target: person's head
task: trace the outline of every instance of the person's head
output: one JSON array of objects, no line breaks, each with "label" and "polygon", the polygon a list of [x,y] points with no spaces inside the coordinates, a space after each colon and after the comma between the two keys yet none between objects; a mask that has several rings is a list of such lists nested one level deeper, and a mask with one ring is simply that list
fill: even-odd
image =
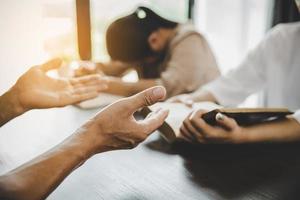
[{"label": "person's head", "polygon": [[178,23],[165,19],[158,15],[154,12],[148,8],[144,7],[138,7],[135,12],[129,15],[116,20],[108,28],[106,34],[106,45],[108,53],[113,60],[117,60],[125,62],[132,63],[150,61],[156,58],[160,53],[164,51],[166,47],[173,29],[174,30]]}]

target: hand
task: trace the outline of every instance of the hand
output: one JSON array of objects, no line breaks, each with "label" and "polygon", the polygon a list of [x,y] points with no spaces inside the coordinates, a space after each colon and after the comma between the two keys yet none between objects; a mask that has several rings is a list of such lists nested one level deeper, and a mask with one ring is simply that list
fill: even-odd
[{"label": "hand", "polygon": [[224,115],[219,112],[216,116],[216,121],[218,122],[218,126],[212,126],[206,123],[202,118],[202,115],[207,112],[202,110],[198,110],[191,113],[184,121],[180,129],[180,138],[190,142],[207,143],[242,143],[247,141],[245,132],[245,128],[239,126],[235,120]]},{"label": "hand", "polygon": [[164,99],[166,95],[166,90],[162,87],[158,86],[146,90],[133,96],[118,101],[107,107],[90,120],[77,131],[83,134],[87,141],[93,144],[94,147],[93,154],[105,151],[119,149],[126,149],[134,147],[147,138],[148,135],[161,126],[168,114],[168,110],[161,109],[149,114],[146,119],[137,121],[133,115],[139,109],[153,104]]},{"label": "hand", "polygon": [[136,121],[132,114],[137,110],[142,107],[150,105],[165,98],[166,92],[163,87],[154,87],[128,98],[123,99],[107,107],[90,120],[73,134],[60,144],[36,158],[0,177],[0,199],[44,199],[75,169],[81,165],[94,154],[110,150],[132,148],[142,141],[152,132],[159,127],[167,116],[168,111],[164,110],[157,111],[151,114],[144,120]]},{"label": "hand", "polygon": [[74,71],[74,76],[77,77],[88,75],[95,74],[105,75],[104,74],[97,66],[97,65],[101,65],[100,63],[96,64],[92,62],[86,61],[80,61],[76,63],[79,65],[79,68]]},{"label": "hand", "polygon": [[60,107],[80,102],[81,101],[96,97],[101,90],[107,89],[106,80],[101,78],[99,75],[92,75],[84,77],[68,79],[55,79],[50,77],[46,75],[47,71],[59,68],[61,64],[61,59],[54,59],[42,65],[33,67],[20,77],[16,83],[12,88],[10,92],[14,94],[17,98],[18,105],[25,111],[30,109],[43,108]]},{"label": "hand", "polygon": [[191,95],[187,94],[181,94],[183,95],[178,95],[170,98],[170,99],[167,100],[167,102],[174,103],[182,103],[189,107],[192,107],[194,103],[194,101]]}]

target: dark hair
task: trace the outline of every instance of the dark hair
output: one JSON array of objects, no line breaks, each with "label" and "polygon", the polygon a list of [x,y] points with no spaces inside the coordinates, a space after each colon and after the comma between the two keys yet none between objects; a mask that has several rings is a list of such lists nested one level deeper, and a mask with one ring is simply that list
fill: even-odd
[{"label": "dark hair", "polygon": [[161,28],[172,28],[176,27],[178,23],[163,18],[150,9],[145,7],[138,7],[135,12],[129,15],[116,20],[108,28],[106,34],[106,45],[108,53],[113,60],[119,60],[125,62],[129,62],[141,60],[153,53],[148,43],[148,38],[151,33]]}]

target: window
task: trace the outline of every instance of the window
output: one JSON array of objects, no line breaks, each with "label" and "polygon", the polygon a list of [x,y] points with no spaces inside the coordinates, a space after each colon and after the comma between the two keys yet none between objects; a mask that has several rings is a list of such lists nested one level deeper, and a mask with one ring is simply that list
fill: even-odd
[{"label": "window", "polygon": [[43,46],[46,53],[49,57],[54,57],[58,56],[63,58],[66,60],[78,59],[77,40],[76,25],[76,21],[75,0],[44,0],[42,5],[43,11],[42,13],[43,17],[43,36],[44,42]]},{"label": "window", "polygon": [[[261,40],[270,26],[273,4],[273,0],[197,0],[195,2],[194,15],[195,25],[206,37],[208,39],[217,59],[221,72],[225,73],[238,66],[238,65],[246,55],[248,51],[256,46]],[[241,106],[251,107],[261,103],[261,95],[254,94],[247,99]]]},{"label": "window", "polygon": [[182,22],[186,21],[188,17],[188,0],[179,0],[174,3],[174,0],[163,0],[165,1],[157,0],[121,0],[123,1],[115,0],[104,1],[94,0],[90,0],[91,24],[92,58],[96,61],[103,61],[109,59],[105,47],[105,33],[107,28],[111,22],[120,17],[128,14],[133,11],[136,7],[141,5],[146,6],[152,9],[160,15],[171,20]]},{"label": "window", "polygon": [[194,13],[195,24],[200,31],[207,37],[215,53],[222,72],[226,72],[231,69],[237,66],[249,49],[253,48],[263,37],[269,26],[273,0],[196,0],[195,5]]}]

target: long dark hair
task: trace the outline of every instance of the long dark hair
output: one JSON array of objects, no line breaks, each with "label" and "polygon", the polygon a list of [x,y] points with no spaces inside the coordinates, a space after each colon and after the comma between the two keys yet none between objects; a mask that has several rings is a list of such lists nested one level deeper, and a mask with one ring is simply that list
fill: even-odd
[{"label": "long dark hair", "polygon": [[106,34],[106,45],[108,53],[113,60],[117,60],[127,62],[139,61],[143,59],[148,56],[151,56],[152,52],[148,43],[148,38],[151,33],[161,28],[175,28],[178,23],[166,19],[160,16],[150,9],[145,7],[138,7],[133,13],[127,16],[118,19],[111,24],[108,28]]}]

